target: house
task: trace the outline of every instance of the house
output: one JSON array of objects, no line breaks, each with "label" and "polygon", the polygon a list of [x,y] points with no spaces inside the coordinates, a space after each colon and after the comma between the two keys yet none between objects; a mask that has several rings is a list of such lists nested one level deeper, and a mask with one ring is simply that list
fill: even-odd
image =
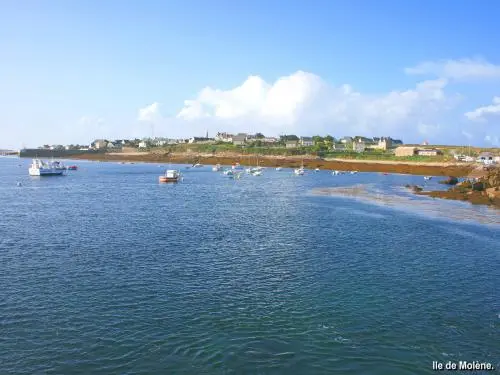
[{"label": "house", "polygon": [[362,142],[366,144],[370,144],[373,143],[373,140],[370,138],[359,136],[357,136],[353,138],[353,142]]},{"label": "house", "polygon": [[95,148],[96,149],[106,149],[108,144],[108,141],[103,139],[99,139],[92,142],[91,147]]},{"label": "house", "polygon": [[119,144],[115,144],[112,142],[108,142],[107,144],[107,148],[111,149],[122,148],[117,145]]},{"label": "house", "polygon": [[357,141],[359,142],[353,142],[353,150],[360,153],[365,151],[366,147],[366,146],[365,142],[361,141]]},{"label": "house", "polygon": [[147,148],[148,146],[147,142],[143,141],[142,141],[138,143],[138,147],[141,148]]},{"label": "house", "polygon": [[247,139],[247,134],[243,133],[238,133],[238,134],[232,137],[232,143],[235,145],[243,145],[246,143]]},{"label": "house", "polygon": [[392,139],[389,137],[381,137],[378,142],[375,146],[374,148],[375,148],[383,150],[387,150],[391,148],[392,146]]},{"label": "house", "polygon": [[494,162],[494,157],[493,153],[489,152],[483,152],[479,154],[476,160],[478,162],[486,164],[493,164]]},{"label": "house", "polygon": [[395,156],[398,157],[402,157],[413,156],[416,154],[417,148],[415,147],[410,147],[400,146],[395,149]]},{"label": "house", "polygon": [[300,141],[299,141],[301,146],[305,147],[309,147],[314,145],[314,141],[313,141],[312,137],[300,137]]},{"label": "house", "polygon": [[215,140],[219,142],[226,142],[231,143],[233,140],[233,134],[231,134],[224,132],[218,132],[215,137]]},{"label": "house", "polygon": [[296,140],[288,140],[285,142],[285,146],[288,150],[290,148],[294,148],[298,147],[298,141]]},{"label": "house", "polygon": [[265,137],[261,139],[260,140],[264,143],[273,144],[278,142],[278,139],[274,137]]},{"label": "house", "polygon": [[189,139],[188,143],[192,144],[193,143],[200,143],[207,140],[207,138],[203,137],[193,137],[189,138]]},{"label": "house", "polygon": [[442,154],[442,152],[440,150],[436,149],[418,149],[417,151],[417,155],[420,156],[437,156]]},{"label": "house", "polygon": [[341,143],[337,143],[332,145],[332,150],[337,151],[346,151],[346,145]]},{"label": "house", "polygon": [[353,142],[353,141],[352,137],[344,137],[340,139],[340,142],[344,144]]}]

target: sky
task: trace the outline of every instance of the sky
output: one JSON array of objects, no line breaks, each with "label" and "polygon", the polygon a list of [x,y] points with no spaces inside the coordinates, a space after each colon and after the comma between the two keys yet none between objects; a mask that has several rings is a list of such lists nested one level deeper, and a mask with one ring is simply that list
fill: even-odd
[{"label": "sky", "polygon": [[36,147],[45,144],[88,144],[96,138],[118,139],[157,136],[173,138],[212,135],[218,131],[237,132],[260,132],[270,136],[283,134],[344,136],[348,135],[389,136],[411,143],[426,141],[436,144],[500,146],[500,51],[498,47],[500,4],[497,0],[376,0],[312,0],[308,1],[284,0],[160,0],[156,1],[80,0],[3,0],[0,6],[0,148]]}]

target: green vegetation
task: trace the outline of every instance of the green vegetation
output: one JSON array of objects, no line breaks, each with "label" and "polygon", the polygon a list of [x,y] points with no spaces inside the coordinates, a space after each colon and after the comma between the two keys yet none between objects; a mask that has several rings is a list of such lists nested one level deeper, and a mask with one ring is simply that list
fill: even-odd
[{"label": "green vegetation", "polygon": [[376,160],[399,161],[432,162],[441,162],[451,160],[451,156],[418,156],[396,157],[391,151],[377,150],[368,150],[362,153],[358,153],[351,150],[343,151],[333,151],[325,144],[327,140],[320,141],[312,147],[300,147],[288,149],[281,145],[264,145],[258,140],[244,146],[236,146],[230,143],[202,144],[184,144],[170,145],[162,147],[157,147],[149,149],[149,151],[158,152],[185,152],[218,154],[226,152],[238,153],[244,155],[294,156],[306,156],[326,158],[348,159],[355,160]]}]

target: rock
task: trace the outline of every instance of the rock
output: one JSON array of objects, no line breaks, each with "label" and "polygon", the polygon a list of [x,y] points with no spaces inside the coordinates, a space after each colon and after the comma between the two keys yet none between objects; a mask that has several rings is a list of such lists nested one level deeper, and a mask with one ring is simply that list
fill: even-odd
[{"label": "rock", "polygon": [[485,184],[482,182],[476,182],[472,184],[472,190],[475,191],[481,191],[485,190]]},{"label": "rock", "polygon": [[459,183],[458,178],[451,176],[449,178],[445,180],[439,181],[439,183],[444,184],[451,185],[455,185]]}]

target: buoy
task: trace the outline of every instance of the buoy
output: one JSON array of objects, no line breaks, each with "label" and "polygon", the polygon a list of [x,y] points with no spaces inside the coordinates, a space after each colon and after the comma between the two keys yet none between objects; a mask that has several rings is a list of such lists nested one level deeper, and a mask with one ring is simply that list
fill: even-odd
[{"label": "buoy", "polygon": [[17,182],[17,185],[18,187],[22,186],[21,182]]}]

